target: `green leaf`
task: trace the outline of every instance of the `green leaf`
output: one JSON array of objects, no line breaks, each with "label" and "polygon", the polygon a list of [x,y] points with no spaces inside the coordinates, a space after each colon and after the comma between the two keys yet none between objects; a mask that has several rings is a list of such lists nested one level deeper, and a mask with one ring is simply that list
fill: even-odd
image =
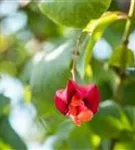
[{"label": "green leaf", "polygon": [[91,133],[89,129],[86,125],[82,125],[82,126],[78,128],[79,127],[74,128],[74,130],[70,133],[68,141],[71,148],[71,150],[80,149],[91,150],[90,139],[90,135]]},{"label": "green leaf", "polygon": [[1,118],[0,119],[0,139],[5,143],[6,143],[14,149],[22,150],[26,150],[27,149],[25,144],[24,143],[14,130],[12,128],[9,122],[7,117],[3,117]]},{"label": "green leaf", "polygon": [[[101,103],[99,111],[94,117],[90,123],[90,127],[92,130],[94,132],[103,138],[113,138],[118,137],[122,129],[126,128],[127,124],[126,120],[125,119],[124,117],[123,119],[123,114],[122,110],[120,106],[114,102],[109,100],[105,101]],[[124,126],[123,124],[124,121]],[[126,122],[126,126],[125,124]]]},{"label": "green leaf", "polygon": [[0,116],[7,115],[8,115],[8,114],[10,110],[10,99],[1,94],[0,95]]},{"label": "green leaf", "polygon": [[135,141],[135,131],[133,131],[123,130],[120,134],[119,139],[118,137],[119,141],[123,142],[127,142],[130,141],[128,142]]},{"label": "green leaf", "polygon": [[131,80],[131,81],[127,79],[128,80],[126,80],[121,84],[120,89],[119,95],[120,95],[122,100],[122,104],[127,105],[135,105],[135,99],[134,101],[135,97],[135,82]]},{"label": "green leaf", "polygon": [[85,71],[87,67],[88,66],[91,59],[93,49],[97,41],[100,39],[108,25],[115,21],[122,19],[126,19],[127,17],[126,15],[120,12],[108,12],[106,13],[98,19],[90,21],[90,22],[83,31],[89,33],[91,37],[90,38],[87,45],[84,56],[84,60],[83,65],[84,71],[83,71],[85,75]]},{"label": "green leaf", "polygon": [[91,0],[93,1],[86,0],[80,1],[82,0],[68,0],[64,1],[60,0],[50,0],[48,1],[41,1],[41,4],[40,2],[39,6],[41,10],[44,14],[55,22],[62,25],[76,27],[84,27],[89,21],[89,20],[97,18],[104,12],[106,11],[110,4],[111,0],[103,0],[105,1],[97,0]]},{"label": "green leaf", "polygon": [[62,45],[61,45],[54,50],[50,52],[41,54],[41,58],[42,57],[35,65],[33,69],[31,79],[32,99],[34,101],[32,101],[35,105],[40,114],[50,113],[50,110],[56,110],[54,109],[53,100],[57,89],[65,88],[67,82],[71,74],[70,71],[70,67],[72,51],[74,46],[73,42],[69,41],[70,42],[65,43]]},{"label": "green leaf", "polygon": [[125,113],[131,125],[133,130],[135,130],[135,107],[131,106],[127,106],[125,109]]},{"label": "green leaf", "polygon": [[135,141],[135,107],[131,106],[126,106],[124,109],[124,113],[128,122],[130,126],[130,130],[124,129],[126,130],[123,130],[120,134],[119,139],[122,143],[123,141],[126,142],[130,141],[128,142]]},{"label": "green leaf", "polygon": [[133,142],[123,142],[119,143],[117,145],[117,142],[114,148],[114,150],[134,150],[135,148],[135,143]]},{"label": "green leaf", "polygon": [[[109,83],[109,79],[108,81],[102,81],[102,82],[98,84],[100,90],[101,96],[101,100],[105,100],[111,98],[113,95],[113,91],[111,83]],[[102,80],[102,79],[101,78],[101,80]],[[106,78],[106,80],[107,80],[107,79]]]},{"label": "green leaf", "polygon": [[128,18],[126,17],[128,16],[124,13],[115,11],[113,12],[107,12],[103,14],[100,18],[93,20],[90,21],[84,29],[84,30],[82,31],[87,32],[91,34],[94,34],[95,38],[96,39],[98,40],[102,34],[102,33],[109,24],[114,23],[112,22],[119,20]]},{"label": "green leaf", "polygon": [[71,119],[66,119],[66,120],[59,124],[58,128],[57,129],[56,135],[56,139],[54,143],[52,144],[54,149],[58,150],[61,149],[69,149],[68,138],[71,132],[74,128],[75,127]]},{"label": "green leaf", "polygon": [[111,57],[110,56],[109,64],[112,68],[113,67],[121,68],[125,66],[127,67],[131,67],[134,66],[134,55],[133,51],[130,51],[132,50],[126,48],[125,46],[121,45],[117,47],[114,51]]},{"label": "green leaf", "polygon": [[35,35],[36,37],[42,40],[43,40],[49,37],[55,37],[59,35],[60,35],[60,30],[57,25],[53,23],[53,22],[43,15],[41,15],[40,11],[36,11],[29,8],[27,11],[28,19],[28,26],[32,31]]}]

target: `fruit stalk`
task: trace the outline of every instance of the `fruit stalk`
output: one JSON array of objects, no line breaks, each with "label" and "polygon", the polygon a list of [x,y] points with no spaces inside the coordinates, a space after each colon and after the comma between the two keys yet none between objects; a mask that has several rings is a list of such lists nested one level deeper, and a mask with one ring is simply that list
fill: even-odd
[{"label": "fruit stalk", "polygon": [[78,38],[76,44],[76,46],[73,50],[73,56],[72,60],[73,58],[72,70],[71,71],[73,80],[76,81],[76,77],[77,69],[76,64],[77,66],[77,59],[79,55],[79,50],[81,39],[84,33],[85,32],[81,32],[81,33]]}]

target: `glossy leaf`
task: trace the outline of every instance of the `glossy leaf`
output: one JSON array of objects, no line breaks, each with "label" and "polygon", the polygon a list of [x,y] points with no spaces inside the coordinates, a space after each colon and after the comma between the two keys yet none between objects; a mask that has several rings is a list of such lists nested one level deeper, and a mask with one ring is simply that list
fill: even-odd
[{"label": "glossy leaf", "polygon": [[105,1],[98,0],[91,0],[93,1],[86,0],[80,1],[82,0],[68,0],[64,1],[60,0],[51,0],[47,1],[41,1],[40,5],[39,6],[41,10],[44,14],[55,22],[62,25],[76,27],[84,27],[89,21],[89,20],[97,18],[104,12],[106,11],[110,4],[111,0],[103,0]]},{"label": "glossy leaf", "polygon": [[102,15],[99,19],[90,21],[90,22],[83,31],[86,32],[88,32],[90,34],[90,38],[88,42],[88,44],[85,51],[84,58],[84,70],[86,69],[91,59],[93,49],[96,43],[101,37],[103,35],[104,31],[108,25],[115,21],[123,19],[126,19],[127,16],[124,14],[120,12],[109,12],[105,13],[103,16]]},{"label": "glossy leaf", "polygon": [[33,102],[40,112],[49,112],[46,110],[52,109],[50,110],[54,109],[53,104],[54,96],[57,89],[65,88],[65,86],[71,74],[70,72],[71,54],[72,56],[73,43],[70,41],[66,43],[59,46],[54,50],[50,52],[41,54],[42,57],[41,58],[35,65],[33,69],[31,80],[31,85],[33,98]]},{"label": "glossy leaf", "polygon": [[[129,128],[127,127],[128,125],[127,121],[123,117],[123,113],[121,107],[117,104],[112,101],[108,100],[103,102],[102,102],[100,106],[99,112],[98,112],[90,123],[90,127],[92,130],[94,132],[103,138],[111,138],[118,137],[120,133],[124,128]],[[124,120],[124,124],[123,126],[123,122]]]},{"label": "glossy leaf", "polygon": [[121,45],[115,49],[109,61],[110,66],[120,68],[127,66],[125,67],[130,67],[134,66],[134,62],[135,64],[134,59],[134,55],[133,51],[132,51],[129,49],[128,49],[122,45]]}]

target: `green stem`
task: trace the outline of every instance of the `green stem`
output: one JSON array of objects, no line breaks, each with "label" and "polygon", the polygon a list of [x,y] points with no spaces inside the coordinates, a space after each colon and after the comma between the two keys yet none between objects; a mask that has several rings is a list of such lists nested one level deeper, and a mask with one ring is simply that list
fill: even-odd
[{"label": "green stem", "polygon": [[132,19],[135,13],[135,0],[131,0],[130,2],[130,6],[129,10],[128,17],[125,27],[125,31],[124,31],[122,44],[123,46],[123,53],[121,57],[123,64],[122,62],[122,67],[120,75],[121,76],[121,80],[123,80],[123,78],[125,75],[126,64],[128,57],[127,59],[128,55],[128,47],[130,32],[131,34]]},{"label": "green stem", "polygon": [[130,2],[130,6],[128,15],[128,19],[126,23],[124,32],[123,37],[122,43],[123,47],[123,54],[121,55],[122,63],[122,67],[119,75],[120,81],[117,87],[115,94],[114,98],[115,96],[115,98],[119,103],[120,104],[122,105],[122,98],[120,93],[121,89],[122,86],[124,81],[125,81],[125,73],[126,65],[128,48],[127,48],[128,46],[129,38],[131,31],[132,19],[135,13],[135,0],[131,0]]},{"label": "green stem", "polygon": [[132,19],[135,13],[135,0],[131,0],[130,5],[128,16],[128,19],[126,23],[125,30],[123,36],[123,43],[126,47],[128,44],[128,42],[129,36],[131,32]]}]

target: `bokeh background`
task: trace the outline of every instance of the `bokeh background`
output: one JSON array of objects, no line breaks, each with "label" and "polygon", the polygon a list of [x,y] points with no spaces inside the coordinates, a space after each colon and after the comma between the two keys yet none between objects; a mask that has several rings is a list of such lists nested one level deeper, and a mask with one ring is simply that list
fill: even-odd
[{"label": "bokeh background", "polygon": [[[83,81],[78,77],[78,81],[87,83],[93,81],[99,86],[101,93],[101,113],[98,114],[92,122],[82,125],[82,127],[76,127],[71,121],[60,114],[54,107],[53,100],[54,95],[48,92],[51,88],[54,93],[58,81],[63,80],[62,87],[66,84],[69,72],[62,72],[63,79],[61,76],[60,68],[63,61],[69,61],[69,54],[62,55],[63,59],[64,60],[54,61],[52,66],[51,61],[64,49],[73,49],[74,45],[73,43],[65,44],[66,41],[75,40],[81,29],[67,28],[56,24],[42,14],[38,7],[38,1],[26,0],[1,0],[0,3],[0,150],[8,150],[12,149],[21,150],[25,149],[32,150],[39,150],[68,149],[75,150],[80,149],[95,150],[97,149],[110,150],[113,143],[115,143],[114,150],[131,150],[135,149],[135,83],[134,65],[132,68],[128,68],[132,73],[133,80],[127,78],[123,84],[120,93],[123,97],[123,102],[122,106],[113,101],[115,88],[119,80],[116,72],[112,69],[108,67],[108,61],[115,47],[120,44],[124,28],[125,22],[121,21],[114,23],[106,29],[102,39],[94,47],[91,72],[89,70],[87,79]],[[129,1],[113,0],[109,9],[110,10],[118,10],[127,12],[129,4]],[[133,24],[132,32],[130,36],[128,48],[129,47],[135,55],[135,27]],[[52,52],[48,58],[49,64],[50,65],[46,66],[47,60],[46,55],[51,52]],[[48,73],[52,78],[52,80],[44,79]],[[51,70],[55,62],[57,70]],[[46,95],[51,99],[47,100]],[[57,52],[53,52],[56,48]],[[59,71],[59,74],[54,74]]]}]

